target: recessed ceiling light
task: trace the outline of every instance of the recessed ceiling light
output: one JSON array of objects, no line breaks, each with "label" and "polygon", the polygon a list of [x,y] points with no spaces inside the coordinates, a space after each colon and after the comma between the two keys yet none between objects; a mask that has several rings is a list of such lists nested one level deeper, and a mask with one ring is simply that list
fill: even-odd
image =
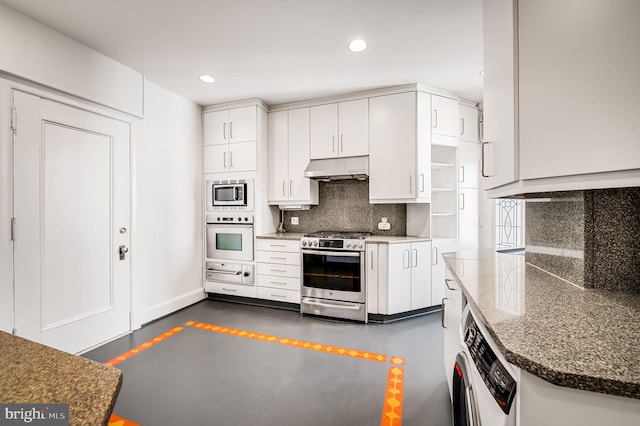
[{"label": "recessed ceiling light", "polygon": [[361,52],[366,49],[367,45],[366,41],[365,41],[361,39],[356,39],[351,41],[348,45],[349,50],[353,52]]},{"label": "recessed ceiling light", "polygon": [[216,81],[214,77],[210,75],[206,74],[203,74],[199,76],[200,80],[205,83],[213,83]]}]

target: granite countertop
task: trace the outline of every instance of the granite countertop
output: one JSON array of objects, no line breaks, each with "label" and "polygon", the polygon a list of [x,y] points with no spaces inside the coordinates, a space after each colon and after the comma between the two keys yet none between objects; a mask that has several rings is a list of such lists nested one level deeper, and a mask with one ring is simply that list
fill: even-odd
[{"label": "granite countertop", "polygon": [[554,384],[578,389],[640,399],[640,329],[637,325],[640,317],[640,294],[635,293],[585,289],[574,285],[525,262],[524,256],[498,253],[491,250],[474,251],[444,254],[445,261],[458,280],[478,319],[486,327],[508,362]]},{"label": "granite countertop", "polygon": [[0,331],[0,402],[5,403],[36,404],[69,404],[69,425],[106,425],[109,419],[122,383],[122,374],[120,370],[94,361],[64,352]]},{"label": "granite countertop", "polygon": [[[430,241],[430,238],[424,237],[402,236],[391,236],[373,235],[367,238],[367,242],[382,243],[404,243],[411,242]],[[288,232],[282,233],[274,232],[276,233],[265,234],[256,236],[257,239],[269,239],[292,240],[300,240],[304,235],[304,233],[300,233]]]},{"label": "granite countertop", "polygon": [[257,239],[269,239],[290,240],[300,240],[304,235],[304,233],[286,232],[283,233],[275,232],[274,233],[259,235],[256,236]]}]

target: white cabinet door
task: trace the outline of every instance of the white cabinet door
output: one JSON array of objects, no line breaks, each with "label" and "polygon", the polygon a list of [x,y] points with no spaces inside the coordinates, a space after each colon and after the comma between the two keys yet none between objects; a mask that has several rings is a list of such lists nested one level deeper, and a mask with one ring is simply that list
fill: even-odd
[{"label": "white cabinet door", "polygon": [[458,100],[435,95],[431,95],[432,109],[432,133],[437,134],[455,137],[459,137],[458,128],[459,124],[458,120],[459,114],[459,109]]},{"label": "white cabinet door", "polygon": [[636,0],[620,0],[612,3],[606,0],[589,1],[589,9],[594,15],[585,13],[576,15],[576,10],[568,4],[551,0],[521,1],[518,7],[519,27],[519,124],[520,180],[636,169],[640,168],[640,83],[640,51],[638,46],[640,39],[640,3]]},{"label": "white cabinet door", "polygon": [[432,239],[432,266],[431,270],[432,276],[432,283],[431,298],[432,302],[437,304],[444,297],[445,281],[444,283],[446,267],[442,255],[444,253],[457,251],[458,240],[452,239]]},{"label": "white cabinet door", "polygon": [[228,145],[224,144],[225,145],[208,145],[204,147],[203,156],[204,154],[203,169],[204,173],[220,173],[228,171]]},{"label": "white cabinet door", "polygon": [[458,170],[459,187],[464,188],[478,188],[479,179],[480,153],[480,145],[476,143],[461,141],[460,140],[458,150],[458,158],[459,172]]},{"label": "white cabinet door", "polygon": [[478,228],[479,220],[478,188],[460,188],[459,193],[459,229],[458,236],[459,250],[478,250],[478,242],[479,232]]},{"label": "white cabinet door", "polygon": [[484,100],[483,123],[483,174],[486,178],[485,188],[489,189],[513,182],[517,179],[516,156],[516,140],[515,115],[516,96],[514,78],[516,70],[515,60],[516,54],[513,0],[484,0],[483,5],[484,86],[483,91]]},{"label": "white cabinet door", "polygon": [[331,104],[316,106],[310,108],[310,159],[334,158],[338,156],[338,147],[339,141],[337,140],[338,132],[338,106],[336,102]]},{"label": "white cabinet door", "polygon": [[370,125],[370,172],[369,183],[370,199],[378,201],[387,200],[416,198],[416,190],[416,91],[370,98],[369,103]]},{"label": "white cabinet door", "polygon": [[411,300],[410,304],[411,310],[419,309],[428,307],[432,305],[431,294],[431,242],[418,242],[416,243],[411,243]]},{"label": "white cabinet door", "polygon": [[230,172],[253,171],[257,170],[257,152],[256,141],[250,141],[252,142],[233,143],[229,145],[228,162],[228,169]]},{"label": "white cabinet door", "polygon": [[205,112],[203,115],[203,123],[204,145],[228,144],[228,130],[227,126],[228,120],[228,110],[224,110],[220,111]]},{"label": "white cabinet door", "polygon": [[343,157],[369,155],[369,103],[368,99],[362,99],[338,103],[339,146],[339,156]]},{"label": "white cabinet door", "polygon": [[230,109],[228,115],[228,138],[229,142],[245,142],[257,140],[257,106],[248,106],[246,107]]},{"label": "white cabinet door", "polygon": [[287,200],[289,176],[288,175],[288,111],[273,112],[268,114],[268,178],[269,182],[268,191],[268,198],[270,203],[278,203]]},{"label": "white cabinet door", "polygon": [[289,201],[294,202],[299,201],[305,203],[317,204],[318,190],[318,182],[304,177],[304,172],[309,162],[310,156],[309,148],[310,114],[309,108],[300,108],[298,109],[289,110],[289,125],[288,129],[289,137],[289,154],[288,162],[289,176],[288,189]]},{"label": "white cabinet door", "polygon": [[411,244],[389,244],[388,253],[388,290],[386,312],[381,312],[384,314],[392,314],[411,311]]},{"label": "white cabinet door", "polygon": [[366,243],[366,257],[365,261],[366,271],[366,286],[367,308],[368,313],[378,314],[380,312],[378,303],[379,281],[378,276],[379,270],[378,266],[379,262],[379,251],[378,249],[379,245],[375,243]]},{"label": "white cabinet door", "polygon": [[[449,379],[452,378],[455,359],[459,351],[460,343],[460,327],[461,315],[463,308],[463,297],[461,293],[460,286],[454,278],[452,273],[447,268],[445,275],[446,282],[445,291],[445,295],[442,300],[444,336],[443,355],[445,371],[448,379],[450,398],[452,395],[452,381]],[[434,305],[438,302],[434,300]]]},{"label": "white cabinet door", "polygon": [[460,139],[466,141],[477,143],[479,140],[479,129],[478,112],[477,108],[472,107],[465,105],[459,105],[459,130],[458,134]]}]

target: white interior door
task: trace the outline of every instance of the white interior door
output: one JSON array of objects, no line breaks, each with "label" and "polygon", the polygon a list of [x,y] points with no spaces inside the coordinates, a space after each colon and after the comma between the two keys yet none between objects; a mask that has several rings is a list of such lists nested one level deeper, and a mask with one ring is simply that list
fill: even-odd
[{"label": "white interior door", "polygon": [[130,331],[130,260],[127,252],[121,260],[120,251],[128,251],[130,218],[129,191],[129,124],[120,121],[14,90],[13,101],[17,116],[17,128],[14,133],[14,215],[17,223],[14,247],[15,277],[15,327],[18,335],[74,354]]}]

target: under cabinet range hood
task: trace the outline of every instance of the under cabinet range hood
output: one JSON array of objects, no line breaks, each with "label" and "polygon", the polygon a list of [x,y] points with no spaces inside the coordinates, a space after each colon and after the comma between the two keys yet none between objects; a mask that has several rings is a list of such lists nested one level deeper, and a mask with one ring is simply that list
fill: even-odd
[{"label": "under cabinet range hood", "polygon": [[350,179],[366,180],[368,178],[369,164],[369,156],[359,156],[355,157],[348,157],[321,159],[310,160],[303,176],[312,179],[324,181]]}]

